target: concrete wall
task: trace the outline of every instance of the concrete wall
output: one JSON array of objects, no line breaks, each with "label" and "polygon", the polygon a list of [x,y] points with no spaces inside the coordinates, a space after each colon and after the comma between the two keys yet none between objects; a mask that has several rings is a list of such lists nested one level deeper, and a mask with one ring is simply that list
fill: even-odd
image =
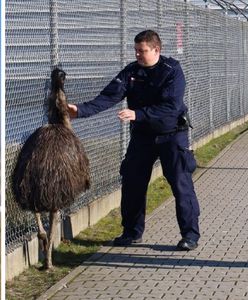
[{"label": "concrete wall", "polygon": [[[84,229],[97,223],[100,219],[104,217],[112,210],[120,206],[121,191],[118,190],[102,198],[95,200],[75,213],[67,217],[63,222],[63,224],[58,224],[55,245],[56,248],[60,243],[62,231],[63,233],[63,238],[70,239],[78,235]],[[38,262],[39,258],[38,239],[36,234],[27,241],[21,245],[12,252],[6,255],[6,279],[7,281],[12,279],[30,266],[35,264]],[[196,142],[191,146],[194,150],[206,144],[212,139],[222,135],[234,128],[245,123],[248,119],[248,115],[217,130]],[[163,175],[160,165],[153,170],[151,181]]]}]

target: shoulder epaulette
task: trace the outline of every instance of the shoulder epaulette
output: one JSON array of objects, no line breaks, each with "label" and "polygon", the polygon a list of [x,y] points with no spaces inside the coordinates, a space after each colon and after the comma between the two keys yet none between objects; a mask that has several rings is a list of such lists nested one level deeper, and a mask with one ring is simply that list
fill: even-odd
[{"label": "shoulder epaulette", "polygon": [[164,65],[170,68],[172,68],[172,66],[165,62],[163,62]]},{"label": "shoulder epaulette", "polygon": [[169,68],[171,69],[172,68],[178,64],[179,62],[175,59],[171,57],[167,58],[167,57],[162,56],[162,60],[164,65]]},{"label": "shoulder epaulette", "polygon": [[137,66],[138,62],[137,64],[137,61],[134,61],[130,63],[125,67],[126,70],[130,70],[129,69],[134,67]]}]

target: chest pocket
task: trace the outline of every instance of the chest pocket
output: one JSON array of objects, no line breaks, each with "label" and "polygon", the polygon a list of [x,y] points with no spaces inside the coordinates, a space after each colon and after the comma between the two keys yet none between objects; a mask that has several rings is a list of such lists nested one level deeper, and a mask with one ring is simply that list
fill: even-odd
[{"label": "chest pocket", "polygon": [[144,77],[135,77],[137,78],[131,77],[130,82],[128,94],[128,103],[130,108],[137,108],[154,104],[158,101],[158,87],[155,86],[148,78]]},{"label": "chest pocket", "polygon": [[139,78],[131,77],[130,80],[130,92],[133,93],[142,93],[142,92],[146,87],[148,83],[146,78]]}]

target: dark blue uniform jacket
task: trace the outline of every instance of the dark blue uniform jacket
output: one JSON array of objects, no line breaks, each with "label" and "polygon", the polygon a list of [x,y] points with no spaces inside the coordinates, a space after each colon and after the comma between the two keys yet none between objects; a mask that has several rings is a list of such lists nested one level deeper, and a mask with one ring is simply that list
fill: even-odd
[{"label": "dark blue uniform jacket", "polygon": [[185,89],[185,78],[179,62],[172,58],[167,58],[161,55],[158,63],[152,67],[142,67],[136,61],[126,66],[100,93],[96,98],[91,101],[76,105],[78,108],[78,117],[88,117],[111,107],[126,97],[129,108],[135,111],[136,115],[136,120],[131,122],[132,131],[147,133],[152,133],[160,135],[171,131],[177,128],[179,117],[188,110],[183,102],[183,98]]}]

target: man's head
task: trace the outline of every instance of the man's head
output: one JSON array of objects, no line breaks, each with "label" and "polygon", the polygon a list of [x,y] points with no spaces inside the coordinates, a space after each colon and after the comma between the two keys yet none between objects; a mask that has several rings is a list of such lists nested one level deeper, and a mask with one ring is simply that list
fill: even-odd
[{"label": "man's head", "polygon": [[134,39],[135,45],[135,53],[138,63],[143,66],[147,67],[155,65],[158,62],[162,45],[161,42],[159,35],[155,32],[151,30],[145,30],[136,35]]}]

